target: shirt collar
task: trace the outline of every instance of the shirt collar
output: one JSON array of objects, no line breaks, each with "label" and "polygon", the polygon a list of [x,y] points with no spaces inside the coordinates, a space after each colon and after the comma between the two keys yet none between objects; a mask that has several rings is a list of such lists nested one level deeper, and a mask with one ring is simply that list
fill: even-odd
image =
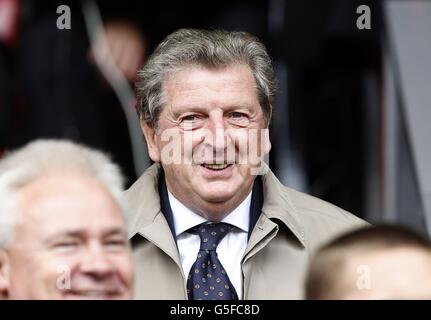
[{"label": "shirt collar", "polygon": [[[207,221],[205,218],[195,213],[185,206],[178,200],[177,200],[168,189],[168,194],[170,205],[172,210],[175,230],[176,236],[178,236],[182,233],[198,225]],[[227,223],[228,223],[238,228],[245,232],[249,232],[250,209],[252,192],[250,192],[240,205],[236,208],[221,221]]]}]

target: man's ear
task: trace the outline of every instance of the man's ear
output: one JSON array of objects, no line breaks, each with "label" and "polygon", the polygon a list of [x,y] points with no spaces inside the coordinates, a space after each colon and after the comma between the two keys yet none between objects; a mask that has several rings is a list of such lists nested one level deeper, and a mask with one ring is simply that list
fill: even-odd
[{"label": "man's ear", "polygon": [[270,151],[272,146],[271,143],[269,133],[269,129],[268,127],[263,130],[265,130],[263,139],[262,143],[264,144],[263,147],[264,155],[268,154]]},{"label": "man's ear", "polygon": [[0,300],[6,298],[7,298],[10,284],[10,280],[9,269],[10,269],[9,262],[9,258],[8,254],[4,249],[0,249]]},{"label": "man's ear", "polygon": [[155,162],[160,162],[160,151],[156,142],[156,132],[154,128],[149,125],[143,120],[141,118],[140,122],[142,130],[144,134],[147,145],[149,155],[151,159]]}]

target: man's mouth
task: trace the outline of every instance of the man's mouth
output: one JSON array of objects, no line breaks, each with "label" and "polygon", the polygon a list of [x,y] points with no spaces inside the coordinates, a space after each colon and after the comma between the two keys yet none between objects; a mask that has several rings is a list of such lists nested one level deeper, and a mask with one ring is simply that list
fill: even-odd
[{"label": "man's mouth", "polygon": [[200,165],[208,169],[214,170],[216,171],[225,169],[233,164],[202,164]]},{"label": "man's mouth", "polygon": [[119,290],[73,290],[68,292],[70,294],[78,298],[95,299],[109,299],[119,294]]}]

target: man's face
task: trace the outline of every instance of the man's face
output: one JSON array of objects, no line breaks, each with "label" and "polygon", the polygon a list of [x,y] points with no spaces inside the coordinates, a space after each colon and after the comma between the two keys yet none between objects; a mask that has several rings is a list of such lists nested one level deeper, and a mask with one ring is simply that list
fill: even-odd
[{"label": "man's face", "polygon": [[361,254],[347,262],[340,278],[343,279],[342,286],[338,291],[339,295],[334,299],[431,299],[431,253],[421,249],[411,248],[399,248],[390,250],[367,253]]},{"label": "man's face", "polygon": [[152,160],[162,163],[169,189],[178,199],[191,209],[204,216],[210,213],[212,221],[216,217],[221,219],[238,205],[239,205],[251,190],[257,169],[261,164],[261,156],[270,150],[269,138],[261,139],[265,126],[262,110],[257,98],[255,80],[248,66],[238,65],[216,69],[209,69],[201,67],[188,67],[174,73],[164,82],[165,105],[160,117],[157,130],[150,129],[144,122],[143,127]]},{"label": "man's face", "polygon": [[78,175],[54,175],[39,179],[22,188],[19,192],[18,200],[17,221],[11,246],[7,249],[6,254],[9,273],[7,277],[9,299],[128,299],[132,297],[133,271],[130,250],[126,235],[125,226],[121,210],[108,193],[96,180]]}]

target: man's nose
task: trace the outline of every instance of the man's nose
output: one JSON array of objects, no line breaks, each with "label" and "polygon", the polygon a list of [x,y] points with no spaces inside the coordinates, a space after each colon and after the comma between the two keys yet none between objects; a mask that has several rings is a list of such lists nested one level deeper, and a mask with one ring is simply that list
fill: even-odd
[{"label": "man's nose", "polygon": [[102,244],[91,244],[81,258],[80,269],[83,273],[96,277],[101,278],[112,275],[115,270],[114,266],[110,260],[108,254],[104,248]]},{"label": "man's nose", "polygon": [[214,151],[218,153],[223,152],[230,145],[231,141],[230,137],[227,134],[225,119],[224,120],[223,114],[218,113],[210,116],[209,121],[208,127],[210,134],[206,140],[206,144],[212,147]]}]

